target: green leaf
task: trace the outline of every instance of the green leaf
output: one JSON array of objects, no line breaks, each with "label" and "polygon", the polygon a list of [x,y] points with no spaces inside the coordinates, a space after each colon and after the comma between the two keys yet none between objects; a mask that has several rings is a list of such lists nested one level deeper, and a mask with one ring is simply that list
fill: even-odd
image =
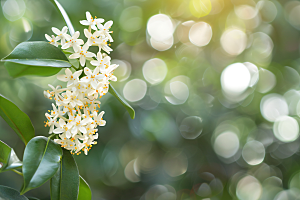
[{"label": "green leaf", "polygon": [[210,0],[190,0],[189,8],[191,13],[196,17],[200,18],[201,17],[205,16],[209,14],[212,8]]},{"label": "green leaf", "polygon": [[70,34],[73,35],[75,31],[74,32],[74,28],[66,12],[60,3],[56,0],[50,0],[60,12],[68,27]]},{"label": "green leaf", "polygon": [[132,119],[136,118],[135,117],[135,112],[133,108],[125,101],[127,100],[124,100],[124,98],[118,94],[116,90],[115,90],[111,84],[110,83],[109,89],[109,93],[110,93],[119,100],[120,103],[125,107],[129,114]]},{"label": "green leaf", "polygon": [[15,169],[21,167],[22,165],[22,163],[17,156],[12,148],[11,148],[6,144],[0,140],[0,172],[3,172],[11,169]]},{"label": "green leaf", "polygon": [[78,199],[76,200],[91,200],[92,196],[91,190],[87,182],[80,176],[80,180],[79,191]]},{"label": "green leaf", "polygon": [[26,145],[28,143],[30,139],[34,137],[34,129],[32,124],[28,116],[23,112],[14,104],[10,101],[1,95],[0,96],[0,115],[8,124],[19,136]]},{"label": "green leaf", "polygon": [[0,199],[3,200],[28,200],[28,198],[22,195],[20,195],[20,194],[17,190],[10,188],[6,186],[0,185]]},{"label": "green leaf", "polygon": [[[10,62],[10,64],[6,64],[6,68],[12,77],[18,77],[26,75],[32,75],[45,76],[52,75],[57,72],[62,68],[72,67],[64,53],[58,48],[52,45],[47,42],[41,41],[35,41],[33,42],[23,42],[16,46],[14,50],[6,57],[0,61]],[[56,68],[55,70],[51,68]]]},{"label": "green leaf", "polygon": [[51,179],[50,182],[51,200],[76,200],[78,196],[79,184],[79,174],[77,166],[75,161],[73,157],[68,150],[63,149],[63,154],[59,169]]},{"label": "green leaf", "polygon": [[28,75],[43,76],[51,76],[57,74],[61,69],[62,68],[49,67],[45,67],[31,66],[25,65],[9,62],[5,62],[4,64],[8,72],[11,77],[16,78],[22,76]]},{"label": "green leaf", "polygon": [[43,136],[39,136],[32,139],[28,144],[25,149],[23,159],[23,168],[24,186],[22,190],[21,194],[23,194],[31,189],[39,187],[52,177],[57,171],[60,165],[60,161],[62,156],[62,151],[61,147],[52,140]]}]

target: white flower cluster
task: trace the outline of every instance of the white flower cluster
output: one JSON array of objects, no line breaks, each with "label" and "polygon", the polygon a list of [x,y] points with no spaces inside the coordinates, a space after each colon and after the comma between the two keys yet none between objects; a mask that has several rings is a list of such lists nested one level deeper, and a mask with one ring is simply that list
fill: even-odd
[{"label": "white flower cluster", "polygon": [[[94,19],[89,12],[86,12],[87,20],[80,20],[81,24],[89,26],[89,28],[84,30],[85,35],[88,39],[86,43],[81,39],[78,39],[79,35],[77,30],[72,37],[67,34],[68,27],[63,27],[62,31],[54,27],[52,29],[57,36],[53,36],[45,35],[50,44],[57,46],[60,45],[62,49],[73,48],[74,53],[69,56],[70,59],[79,59],[81,67],[73,73],[70,69],[67,68],[64,75],[58,75],[57,79],[68,83],[66,89],[58,85],[56,88],[49,84],[52,90],[44,91],[45,98],[54,99],[57,104],[52,104],[53,110],[49,110],[46,114],[47,121],[45,125],[50,127],[49,134],[59,134],[59,139],[54,139],[54,141],[66,149],[71,151],[71,153],[79,155],[82,149],[86,155],[92,146],[98,142],[93,140],[98,139],[97,126],[104,126],[107,122],[102,118],[105,111],[98,113],[97,107],[100,108],[100,101],[96,99],[100,98],[108,92],[110,81],[116,81],[117,79],[113,74],[114,70],[119,66],[110,63],[111,58],[105,53],[101,54],[101,48],[107,53],[113,50],[106,44],[113,41],[109,29],[113,22],[109,21],[102,25],[104,19]],[[93,53],[88,51],[89,46],[99,46],[99,50],[97,56]],[[90,60],[91,65],[96,67],[92,70],[85,66],[86,60]],[[95,61],[93,57],[97,58]]]}]

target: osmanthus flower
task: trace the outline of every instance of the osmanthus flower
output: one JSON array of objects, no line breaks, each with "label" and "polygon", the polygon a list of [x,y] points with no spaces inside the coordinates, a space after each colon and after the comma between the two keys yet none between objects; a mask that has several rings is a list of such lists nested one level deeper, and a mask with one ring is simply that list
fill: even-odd
[{"label": "osmanthus flower", "polygon": [[103,40],[101,41],[97,44],[99,48],[99,52],[103,49],[106,53],[110,54],[110,51],[113,51],[108,45],[106,40]]},{"label": "osmanthus flower", "polygon": [[113,21],[109,20],[111,21],[106,22],[103,26],[101,23],[97,23],[97,27],[99,28],[99,32],[103,35],[111,42],[113,42],[113,38],[111,37],[110,33],[112,33],[114,32],[109,30],[111,27],[113,23]]},{"label": "osmanthus flower", "polygon": [[71,70],[67,68],[65,71],[65,75],[59,75],[58,74],[57,79],[62,81],[64,82],[68,82],[67,85],[67,87],[69,87],[73,85],[74,84],[79,81],[79,78],[77,78],[81,75],[82,71],[82,70],[77,71],[73,73],[72,72]]},{"label": "osmanthus flower", "polygon": [[58,124],[57,123],[57,128],[54,129],[53,132],[54,133],[56,134],[65,133],[66,138],[70,138],[72,136],[71,132],[72,124],[70,123],[66,123],[64,119],[60,118]]},{"label": "osmanthus flower", "polygon": [[98,44],[101,40],[99,37],[101,34],[99,31],[95,31],[93,34],[86,29],[84,29],[84,33],[85,35],[88,39],[88,41],[87,42],[89,46],[95,45],[94,46]]},{"label": "osmanthus flower", "polygon": [[86,76],[80,79],[83,82],[90,83],[93,88],[96,89],[97,85],[99,80],[103,79],[105,76],[102,74],[100,74],[100,70],[97,66],[94,70],[88,69],[90,68],[86,67],[84,69],[84,73],[88,76]]},{"label": "osmanthus flower", "polygon": [[52,27],[52,31],[56,34],[58,39],[61,40],[61,45],[64,45],[66,43],[66,39],[68,36],[67,32],[68,30],[67,26],[64,26],[61,31],[55,27]]},{"label": "osmanthus flower", "polygon": [[57,42],[60,40],[58,39],[60,38],[58,38],[53,35],[51,37],[47,34],[45,34],[45,38],[49,41],[49,43],[57,47],[59,47],[57,46],[61,44]]},{"label": "osmanthus flower", "polygon": [[70,35],[66,35],[66,43],[60,48],[65,49],[66,49],[70,47],[73,47],[74,51],[76,52],[80,50],[80,45],[83,45],[84,43],[85,42],[81,39],[78,39],[79,35],[80,37],[80,32],[78,31],[76,31],[72,37]]},{"label": "osmanthus flower", "polygon": [[[73,47],[75,52],[68,57],[71,59],[79,59],[80,64],[79,68],[74,71],[70,69],[66,69],[64,74],[57,76],[57,79],[66,83],[66,87],[48,85],[52,90],[44,91],[45,98],[55,99],[55,104],[52,104],[52,110],[45,114],[47,120],[44,125],[50,127],[49,134],[55,133],[59,137],[53,140],[64,148],[71,151],[71,153],[79,155],[82,150],[87,155],[92,146],[98,143],[94,140],[98,139],[97,126],[105,126],[106,122],[103,118],[105,112],[100,110],[101,101],[97,100],[107,93],[110,82],[118,80],[113,74],[114,70],[119,66],[110,63],[111,59],[108,55],[112,50],[107,43],[107,41],[113,42],[111,35],[112,31],[109,30],[113,23],[111,20],[102,25],[105,20],[101,19],[93,18],[89,12],[86,12],[87,19],[79,22],[90,27],[84,30],[84,35],[88,38],[86,43],[81,39],[79,39],[79,31],[76,31],[73,36],[67,35],[68,27],[63,27],[61,31],[53,26],[52,30],[57,36],[51,36],[46,35],[46,39],[52,44],[56,46],[61,45],[62,50]],[[99,46],[97,55],[87,50],[90,46]],[[86,67],[87,60],[96,67],[93,69]],[[102,53],[103,50],[107,53]]]},{"label": "osmanthus flower", "polygon": [[80,62],[81,66],[85,66],[86,60],[87,59],[91,59],[92,57],[96,57],[96,55],[94,53],[87,51],[89,47],[88,43],[86,43],[86,44],[81,47],[80,47],[78,51],[70,55],[69,58],[72,59],[79,58],[80,60]]},{"label": "osmanthus flower", "polygon": [[95,110],[93,113],[93,115],[94,121],[100,126],[105,126],[106,125],[106,121],[102,118],[105,112],[103,111],[99,113],[99,116]]},{"label": "osmanthus flower", "polygon": [[50,127],[49,132],[50,135],[53,131],[54,130],[54,126],[57,126],[57,118],[54,119],[52,116],[47,113],[45,113],[45,115],[47,119],[46,123],[45,121],[44,124],[45,122],[45,127],[49,126]]},{"label": "osmanthus flower", "polygon": [[72,131],[71,129],[72,137],[74,137],[78,132],[79,131],[85,134],[87,133],[85,126],[86,125],[90,122],[92,122],[92,119],[91,118],[87,118],[81,119],[83,118],[79,115],[77,115],[75,119],[69,122],[73,125]]},{"label": "osmanthus flower", "polygon": [[86,20],[80,20],[80,23],[83,25],[90,26],[93,30],[97,30],[96,26],[95,25],[99,23],[100,24],[104,22],[104,19],[100,18],[96,18],[95,16],[95,20],[91,15],[90,12],[87,11],[86,14]]},{"label": "osmanthus flower", "polygon": [[111,58],[108,56],[103,56],[100,51],[99,53],[98,51],[96,59],[98,60],[93,60],[89,63],[91,63],[91,65],[96,66],[100,68],[100,70],[106,67],[106,64],[110,62]]},{"label": "osmanthus flower", "polygon": [[64,98],[63,103],[65,104],[69,104],[73,107],[74,107],[78,105],[79,106],[83,106],[83,104],[81,100],[76,97],[76,95],[74,95],[74,93],[69,90],[67,90],[65,94],[64,92]]},{"label": "osmanthus flower", "polygon": [[113,75],[114,70],[119,66],[115,64],[106,64],[106,67],[103,69],[104,68],[100,69],[100,71],[103,75],[104,74],[108,82],[108,80],[114,81],[117,81],[117,77]]},{"label": "osmanthus flower", "polygon": [[64,115],[64,114],[60,107],[57,108],[52,102],[52,104],[53,110],[49,111],[51,110],[47,111],[51,113],[49,114],[54,120],[60,116]]}]

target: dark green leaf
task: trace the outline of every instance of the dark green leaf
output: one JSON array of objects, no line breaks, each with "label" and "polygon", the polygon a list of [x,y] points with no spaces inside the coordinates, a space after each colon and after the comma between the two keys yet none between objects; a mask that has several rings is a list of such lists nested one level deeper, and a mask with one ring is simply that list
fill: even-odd
[{"label": "dark green leaf", "polygon": [[52,177],[57,171],[60,165],[60,161],[62,156],[62,150],[60,146],[50,139],[42,136],[39,136],[32,139],[28,144],[25,149],[23,159],[23,168],[24,186],[21,193],[22,194],[32,189],[40,186]]},{"label": "dark green leaf", "polygon": [[50,0],[55,6],[58,9],[66,23],[68,27],[70,34],[73,35],[75,31],[74,32],[74,28],[66,12],[59,2],[56,0]]},{"label": "dark green leaf", "polygon": [[91,190],[87,182],[80,176],[80,180],[79,191],[78,199],[76,200],[91,200],[92,196]]},{"label": "dark green leaf", "polygon": [[109,91],[112,95],[118,99],[121,104],[125,107],[129,114],[132,119],[136,118],[135,117],[135,112],[133,108],[126,102],[127,101],[122,98],[124,97],[121,97],[113,87],[110,83],[109,90]]},{"label": "dark green leaf", "polygon": [[14,189],[1,185],[0,186],[0,199],[3,200],[27,200],[29,199],[22,195],[21,196],[19,192]]},{"label": "dark green leaf", "polygon": [[22,165],[22,163],[16,155],[13,149],[12,149],[6,144],[0,140],[0,172],[6,171],[11,169],[15,169],[21,167]]},{"label": "dark green leaf", "polygon": [[[18,77],[26,75],[30,75],[47,76],[52,75],[58,72],[61,68],[72,67],[64,53],[58,48],[52,45],[47,42],[41,41],[36,41],[34,42],[24,42],[17,45],[13,51],[6,57],[0,61],[6,61],[6,68],[12,77]],[[50,68],[56,68],[55,70]]]},{"label": "dark green leaf", "polygon": [[76,163],[73,157],[68,150],[63,149],[63,155],[61,163],[59,169],[50,181],[51,199],[54,200],[76,200],[78,196],[79,184],[79,175]]},{"label": "dark green leaf", "polygon": [[0,115],[8,124],[19,136],[23,141],[26,145],[28,143],[30,139],[34,137],[34,129],[30,120],[28,116],[20,110],[17,106],[7,99],[0,95]]},{"label": "dark green leaf", "polygon": [[29,200],[40,200],[38,198],[32,197],[28,197]]},{"label": "dark green leaf", "polygon": [[25,65],[9,62],[5,62],[4,64],[8,72],[11,77],[16,78],[22,76],[28,75],[43,76],[51,76],[57,74],[61,69],[62,68],[49,67],[45,67],[31,66]]}]

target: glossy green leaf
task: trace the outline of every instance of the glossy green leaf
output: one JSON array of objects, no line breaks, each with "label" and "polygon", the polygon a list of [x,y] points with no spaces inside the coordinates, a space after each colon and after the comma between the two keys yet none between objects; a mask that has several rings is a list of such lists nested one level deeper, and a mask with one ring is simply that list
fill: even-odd
[{"label": "glossy green leaf", "polygon": [[16,46],[14,50],[6,57],[1,60],[6,62],[5,66],[9,73],[13,77],[18,77],[26,75],[48,76],[58,72],[61,68],[72,67],[64,53],[58,48],[52,45],[47,42],[41,41],[35,41],[33,42],[23,42]]},{"label": "glossy green leaf", "polygon": [[205,16],[209,14],[212,8],[210,0],[190,0],[190,4],[189,5],[190,11],[194,16],[199,18]]},{"label": "glossy green leaf", "polygon": [[32,124],[28,116],[23,112],[13,103],[4,97],[0,95],[0,115],[8,124],[19,136],[23,141],[26,145],[28,143],[30,139],[34,137],[34,129]]},{"label": "glossy green leaf", "polygon": [[80,180],[79,191],[78,199],[76,200],[91,200],[92,196],[91,190],[87,182],[80,176]]},{"label": "glossy green leaf", "polygon": [[40,200],[38,198],[32,197],[28,197],[29,200]]},{"label": "glossy green leaf", "polygon": [[11,77],[16,78],[22,76],[28,75],[43,76],[51,76],[57,74],[61,69],[62,68],[46,67],[31,66],[25,65],[9,62],[5,62],[4,64],[8,72]]},{"label": "glossy green leaf", "polygon": [[12,148],[11,148],[6,144],[0,140],[0,172],[6,171],[11,169],[15,169],[21,167],[22,165],[22,163],[17,156]]},{"label": "glossy green leaf", "polygon": [[28,144],[25,149],[23,159],[23,168],[24,186],[21,193],[22,194],[32,189],[40,186],[48,180],[56,173],[59,168],[62,155],[62,151],[61,147],[52,140],[43,136],[39,136],[32,139]]},{"label": "glossy green leaf", "polygon": [[124,100],[124,98],[118,94],[116,90],[114,89],[112,85],[110,85],[109,88],[109,93],[110,93],[119,100],[120,103],[125,107],[129,114],[132,119],[136,118],[135,117],[135,112],[133,108],[125,101],[127,100]]},{"label": "glossy green leaf", "polygon": [[17,190],[10,188],[6,186],[0,185],[0,199],[3,200],[28,200],[28,198],[22,195],[20,195],[20,194]]},{"label": "glossy green leaf", "polygon": [[55,174],[50,180],[51,200],[76,200],[78,196],[79,186],[79,174],[78,170],[77,165],[73,157],[68,150],[63,149],[63,154],[59,169],[58,170]]},{"label": "glossy green leaf", "polygon": [[61,14],[67,25],[69,30],[70,34],[73,35],[75,31],[74,32],[74,28],[66,12],[60,3],[56,0],[50,0],[55,6]]}]

